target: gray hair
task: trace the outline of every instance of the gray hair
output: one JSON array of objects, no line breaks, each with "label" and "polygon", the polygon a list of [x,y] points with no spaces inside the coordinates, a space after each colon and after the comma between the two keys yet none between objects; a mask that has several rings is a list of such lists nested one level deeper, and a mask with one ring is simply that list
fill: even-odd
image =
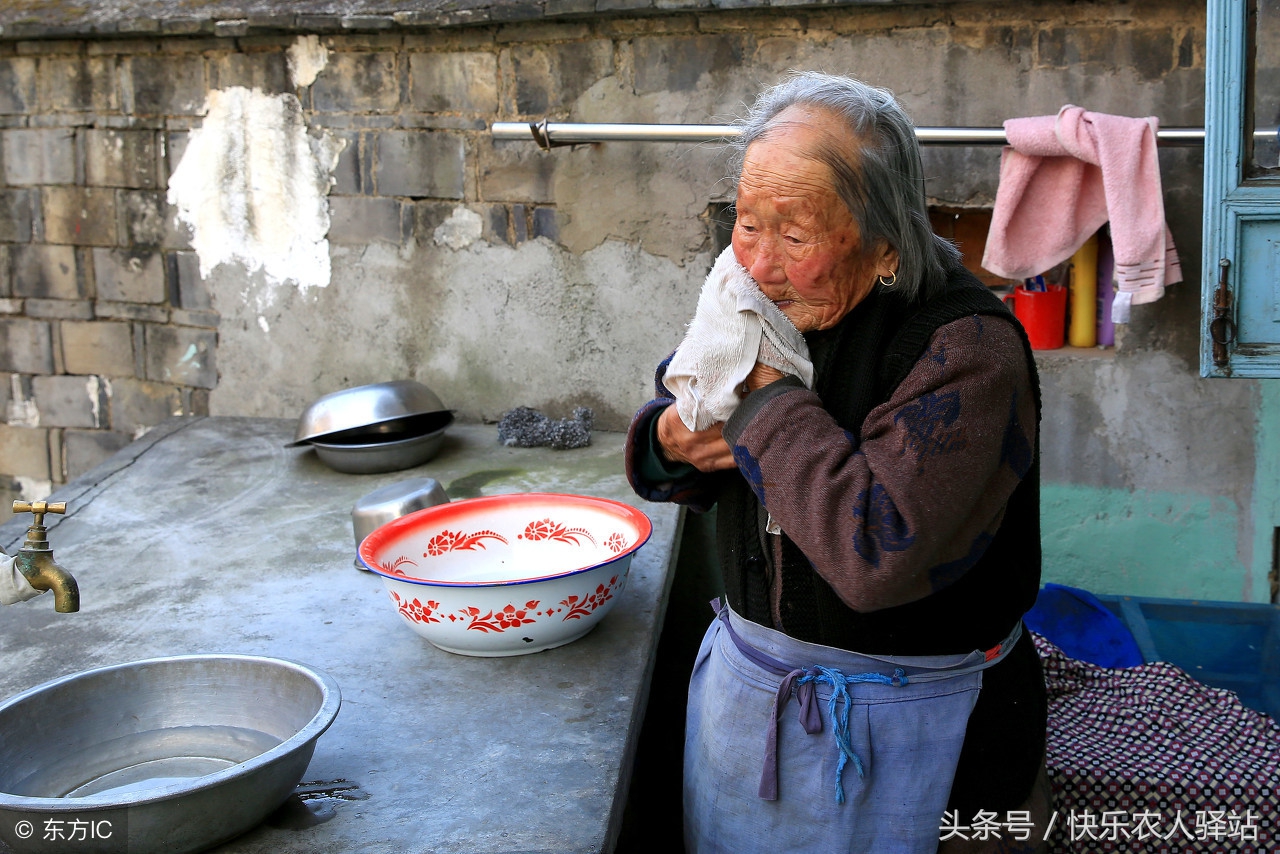
[{"label": "gray hair", "polygon": [[831,168],[835,191],[850,211],[861,232],[863,251],[870,254],[882,241],[898,251],[899,263],[894,288],[910,300],[943,284],[947,270],[959,261],[960,253],[952,243],[934,234],[929,223],[920,150],[913,123],[891,93],[850,78],[811,72],[796,72],[759,96],[746,117],[737,123],[742,134],[731,142],[735,153],[734,174],[739,176],[748,146],[768,135],[779,112],[799,104],[829,110],[845,122],[850,139],[858,144],[845,149],[823,144],[814,155]]}]

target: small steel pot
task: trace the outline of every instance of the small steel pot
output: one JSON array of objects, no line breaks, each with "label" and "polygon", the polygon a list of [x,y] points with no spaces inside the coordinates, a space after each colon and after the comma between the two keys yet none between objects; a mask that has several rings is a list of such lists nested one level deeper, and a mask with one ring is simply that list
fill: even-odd
[{"label": "small steel pot", "polygon": [[[385,486],[366,495],[356,502],[351,512],[354,535],[357,550],[364,539],[376,529],[406,514],[428,507],[446,503],[451,500],[444,489],[434,478],[423,477],[405,480]],[[356,568],[368,570],[357,558],[355,562]]]},{"label": "small steel pot", "polygon": [[[408,469],[429,461],[437,454],[445,436],[445,426],[441,426],[432,432],[393,438],[356,437],[342,442],[312,440],[310,443],[321,460],[331,468],[344,473],[365,474],[380,473]],[[452,414],[446,412],[442,414],[446,425],[454,420]]]}]

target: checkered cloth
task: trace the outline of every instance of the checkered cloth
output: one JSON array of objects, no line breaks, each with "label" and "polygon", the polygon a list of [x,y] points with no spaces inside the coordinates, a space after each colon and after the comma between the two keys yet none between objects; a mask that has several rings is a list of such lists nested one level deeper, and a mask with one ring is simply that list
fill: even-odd
[{"label": "checkered cloth", "polygon": [[1054,854],[1085,852],[1259,852],[1280,851],[1280,727],[1272,718],[1243,706],[1234,693],[1200,684],[1180,668],[1163,662],[1122,669],[1107,669],[1069,657],[1042,636],[1032,634],[1045,670],[1049,701],[1047,764],[1056,805],[1047,849]]}]

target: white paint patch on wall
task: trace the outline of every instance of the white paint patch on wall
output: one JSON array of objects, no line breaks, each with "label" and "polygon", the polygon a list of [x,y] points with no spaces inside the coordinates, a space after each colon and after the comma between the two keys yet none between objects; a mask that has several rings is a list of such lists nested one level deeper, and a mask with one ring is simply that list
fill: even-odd
[{"label": "white paint patch on wall", "polygon": [[328,132],[315,136],[308,134],[299,100],[292,94],[267,95],[258,90],[236,87],[208,93],[203,126],[192,131],[182,159],[169,182],[168,201],[177,208],[179,218],[191,228],[193,247],[197,253],[203,279],[219,264],[239,262],[251,273],[261,269],[270,284],[294,283],[301,291],[330,284],[330,265],[328,241],[329,216],[327,196],[338,157],[345,143]]},{"label": "white paint patch on wall", "polygon": [[52,492],[52,482],[48,480],[14,475],[13,479],[17,487],[17,493],[22,500],[30,502],[42,500],[50,496]]},{"label": "white paint patch on wall", "polygon": [[10,375],[10,397],[6,410],[6,422],[9,426],[34,428],[39,426],[39,412],[34,400],[25,397],[20,375],[15,373]]},{"label": "white paint patch on wall", "polygon": [[433,238],[435,245],[442,245],[455,250],[463,249],[482,237],[483,223],[479,214],[465,207],[459,206],[454,209],[446,220],[433,231]]},{"label": "white paint patch on wall", "polygon": [[328,52],[317,35],[299,36],[286,52],[286,60],[289,73],[294,86],[299,88],[310,86],[322,70],[327,66]]},{"label": "white paint patch on wall", "polygon": [[104,413],[101,410],[101,404],[103,388],[103,384],[99,377],[95,376],[89,376],[86,381],[86,393],[90,401],[93,425],[97,428],[102,428],[104,420],[103,417]]}]

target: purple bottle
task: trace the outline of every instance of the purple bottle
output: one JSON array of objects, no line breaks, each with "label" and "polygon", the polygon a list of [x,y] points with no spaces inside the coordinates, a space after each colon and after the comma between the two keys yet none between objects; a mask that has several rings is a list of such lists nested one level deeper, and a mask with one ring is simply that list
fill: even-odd
[{"label": "purple bottle", "polygon": [[1097,345],[1105,347],[1114,346],[1114,325],[1111,318],[1112,304],[1114,296],[1114,288],[1113,277],[1115,264],[1113,250],[1108,227],[1103,227],[1098,234],[1097,277]]}]

